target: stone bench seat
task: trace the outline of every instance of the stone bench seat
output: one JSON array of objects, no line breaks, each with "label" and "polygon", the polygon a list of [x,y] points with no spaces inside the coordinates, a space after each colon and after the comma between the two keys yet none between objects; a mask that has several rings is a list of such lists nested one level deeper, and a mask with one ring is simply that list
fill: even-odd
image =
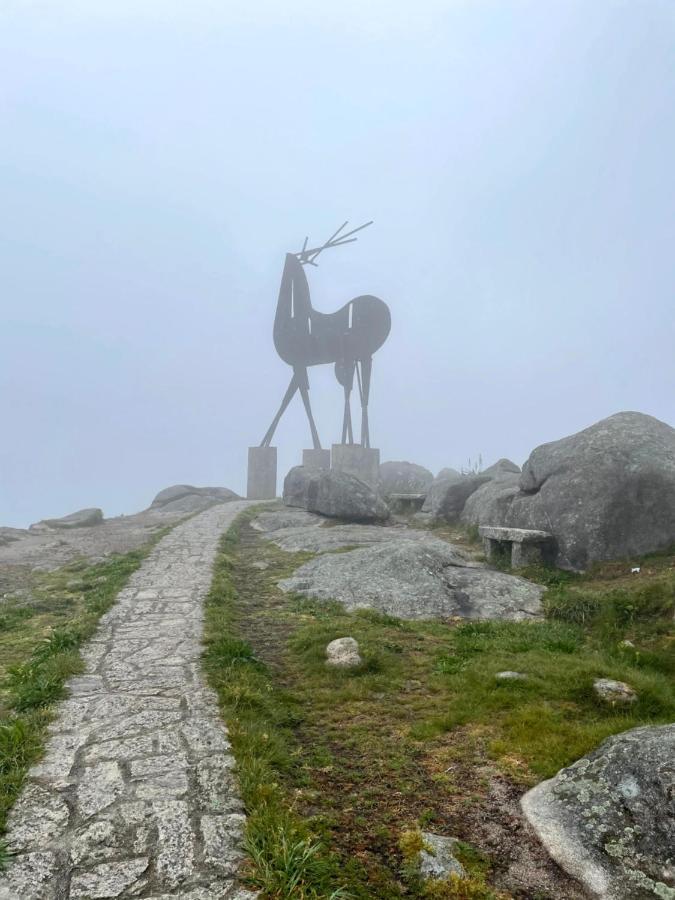
[{"label": "stone bench seat", "polygon": [[483,540],[486,556],[490,563],[510,554],[511,567],[517,568],[533,564],[550,561],[553,557],[554,543],[554,538],[551,533],[540,530],[493,526],[479,526],[479,534]]},{"label": "stone bench seat", "polygon": [[411,510],[418,511],[422,506],[426,497],[426,493],[400,492],[394,492],[387,495],[387,499],[392,508],[402,511],[407,510]]}]

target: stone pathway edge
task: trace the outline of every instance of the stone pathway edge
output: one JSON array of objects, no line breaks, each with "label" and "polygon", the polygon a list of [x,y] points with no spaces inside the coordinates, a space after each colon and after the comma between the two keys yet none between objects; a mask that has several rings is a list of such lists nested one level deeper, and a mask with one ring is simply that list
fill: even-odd
[{"label": "stone pathway edge", "polygon": [[214,694],[206,684],[201,665],[204,600],[211,585],[212,569],[221,537],[250,502],[236,501],[212,507],[180,524],[159,541],[117,597],[116,603],[101,619],[96,634],[82,650],[86,671],[68,682],[69,697],[58,705],[43,759],[29,771],[24,788],[8,819],[7,843],[13,858],[0,880],[0,900],[90,900],[137,897],[158,900],[179,897],[190,900],[242,900],[256,896],[238,885],[236,875],[242,858],[241,841],[245,819],[234,772],[234,760]]}]

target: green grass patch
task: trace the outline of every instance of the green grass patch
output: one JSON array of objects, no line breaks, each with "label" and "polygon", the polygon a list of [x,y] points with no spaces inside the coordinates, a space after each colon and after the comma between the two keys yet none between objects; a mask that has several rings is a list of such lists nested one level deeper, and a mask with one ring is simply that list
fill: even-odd
[{"label": "green grass patch", "polygon": [[[282,551],[251,528],[244,515],[223,539],[207,611],[205,665],[229,725],[248,816],[249,882],[268,898],[319,898],[341,888],[352,898],[503,898],[493,886],[528,840],[512,834],[513,806],[498,799],[506,783],[512,804],[522,790],[590,751],[609,735],[635,726],[674,720],[675,711],[673,668],[673,557],[661,557],[643,568],[643,578],[628,578],[625,564],[580,575],[542,568],[527,574],[546,585],[545,618],[536,622],[410,622],[367,609],[348,613],[341,604],[283,594],[276,585],[312,555]],[[423,885],[402,849],[401,835],[421,829],[459,837],[468,880]],[[640,698],[628,711],[606,706],[597,699],[591,684],[600,676],[629,682]],[[348,636],[358,641],[363,664],[352,670],[336,670],[325,665],[325,646],[333,639]],[[483,823],[500,832],[500,853],[492,858],[480,851]],[[522,672],[527,679],[504,681],[494,678],[502,669]]]},{"label": "green grass patch", "polygon": [[236,591],[232,580],[233,554],[238,540],[240,523],[255,513],[250,510],[224,534],[215,563],[213,581],[206,603],[204,666],[211,684],[217,692],[224,717],[228,725],[247,817],[245,841],[250,863],[247,873],[248,881],[266,897],[301,900],[312,900],[329,897],[335,900],[349,896],[341,887],[336,860],[292,807],[282,783],[284,775],[292,768],[297,749],[292,730],[298,719],[298,711],[290,697],[275,686],[267,666],[257,657],[249,643],[237,637]]},{"label": "green grass patch", "polygon": [[[156,543],[169,529],[164,529],[142,548],[95,565],[77,561],[53,572],[36,574],[32,577],[28,599],[22,594],[15,600],[9,599],[0,618],[0,834],[4,833],[7,815],[21,789],[27,770],[41,755],[54,703],[65,696],[65,683],[69,677],[82,671],[83,665],[78,649],[94,633],[101,615],[113,605],[116,596]],[[5,852],[0,844],[0,868],[5,863]]]},{"label": "green grass patch", "polygon": [[[515,759],[525,763],[522,772],[546,778],[596,746],[607,736],[643,724],[667,723],[675,718],[675,647],[672,624],[675,607],[675,576],[669,571],[657,574],[649,581],[634,580],[619,587],[608,587],[604,581],[595,582],[592,576],[552,579],[544,601],[548,621],[533,623],[486,622],[464,623],[452,632],[449,651],[437,659],[437,671],[445,675],[453,698],[447,713],[419,726],[417,733],[425,737],[472,723],[489,724],[494,736],[490,746],[493,753],[508,762]],[[607,707],[592,691],[595,678],[610,678],[628,682],[638,693],[638,701],[626,709]],[[496,674],[507,669],[525,674],[524,680],[496,680]]]}]

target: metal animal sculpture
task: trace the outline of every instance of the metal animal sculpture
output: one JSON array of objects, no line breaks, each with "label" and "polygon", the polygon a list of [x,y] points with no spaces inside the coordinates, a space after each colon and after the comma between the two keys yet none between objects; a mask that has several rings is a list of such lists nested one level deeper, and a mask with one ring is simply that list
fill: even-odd
[{"label": "metal animal sculpture", "polygon": [[357,296],[334,313],[324,314],[312,308],[308,283],[303,266],[315,265],[321,251],[355,241],[355,234],[372,223],[367,223],[347,233],[341,233],[348,223],[346,221],[322,246],[307,249],[308,237],[300,252],[286,254],[273,331],[275,347],[280,357],[293,368],[293,374],[279,409],[260,445],[269,446],[279,421],[294,395],[299,389],[309,422],[314,449],[322,449],[311,409],[307,369],[311,366],[333,363],[337,379],[344,389],[344,409],[342,435],[342,443],[354,443],[350,399],[356,373],[362,412],[360,444],[365,447],[370,447],[368,408],[373,355],[385,341],[390,331],[391,321],[389,309],[383,301],[372,295]]}]

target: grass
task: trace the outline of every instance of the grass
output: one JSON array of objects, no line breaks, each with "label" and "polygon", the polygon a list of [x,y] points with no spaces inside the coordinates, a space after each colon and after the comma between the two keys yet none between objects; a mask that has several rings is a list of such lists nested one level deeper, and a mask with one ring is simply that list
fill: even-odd
[{"label": "grass", "polygon": [[[608,735],[642,724],[672,721],[675,717],[673,614],[675,607],[675,555],[643,560],[641,576],[630,576],[630,563],[615,563],[581,576],[544,569],[526,573],[546,585],[546,618],[539,622],[408,622],[367,610],[347,614],[342,606],[282,594],[275,585],[311,555],[285,553],[262,539],[243,516],[223,540],[207,610],[205,664],[230,729],[248,815],[249,882],[266,898],[348,896],[354,898],[493,898],[510,896],[492,887],[528,839],[512,832],[513,816],[523,790],[594,748]],[[422,885],[401,844],[402,835],[424,829],[460,838],[469,879]],[[605,706],[596,699],[591,683],[597,676],[629,681],[640,698],[628,711]],[[363,662],[356,670],[336,670],[325,667],[325,644],[347,634],[358,640]],[[486,824],[499,835],[499,854],[484,852]],[[508,668],[528,675],[524,681],[498,681],[494,674]],[[531,896],[549,896],[535,884]]]},{"label": "grass", "polygon": [[[0,834],[4,833],[7,815],[19,793],[28,768],[41,756],[47,727],[52,718],[52,705],[65,695],[65,680],[84,669],[78,649],[94,632],[102,614],[111,607],[118,593],[158,540],[166,533],[167,528],[154,536],[151,542],[144,547],[95,565],[77,561],[50,573],[31,573],[29,580],[30,588],[9,596],[0,615]],[[0,844],[0,869],[6,860],[4,845]]]},{"label": "grass", "polygon": [[334,900],[348,896],[340,887],[336,862],[295,811],[280,781],[292,767],[297,750],[292,731],[297,721],[297,712],[291,698],[275,687],[269,669],[255,654],[250,644],[234,636],[236,594],[232,579],[233,555],[240,531],[236,523],[225,533],[215,564],[213,582],[206,601],[204,665],[211,684],[217,692],[237,761],[241,789],[247,812],[246,845],[252,864],[248,873],[250,883],[268,897],[307,900],[330,897]]}]

